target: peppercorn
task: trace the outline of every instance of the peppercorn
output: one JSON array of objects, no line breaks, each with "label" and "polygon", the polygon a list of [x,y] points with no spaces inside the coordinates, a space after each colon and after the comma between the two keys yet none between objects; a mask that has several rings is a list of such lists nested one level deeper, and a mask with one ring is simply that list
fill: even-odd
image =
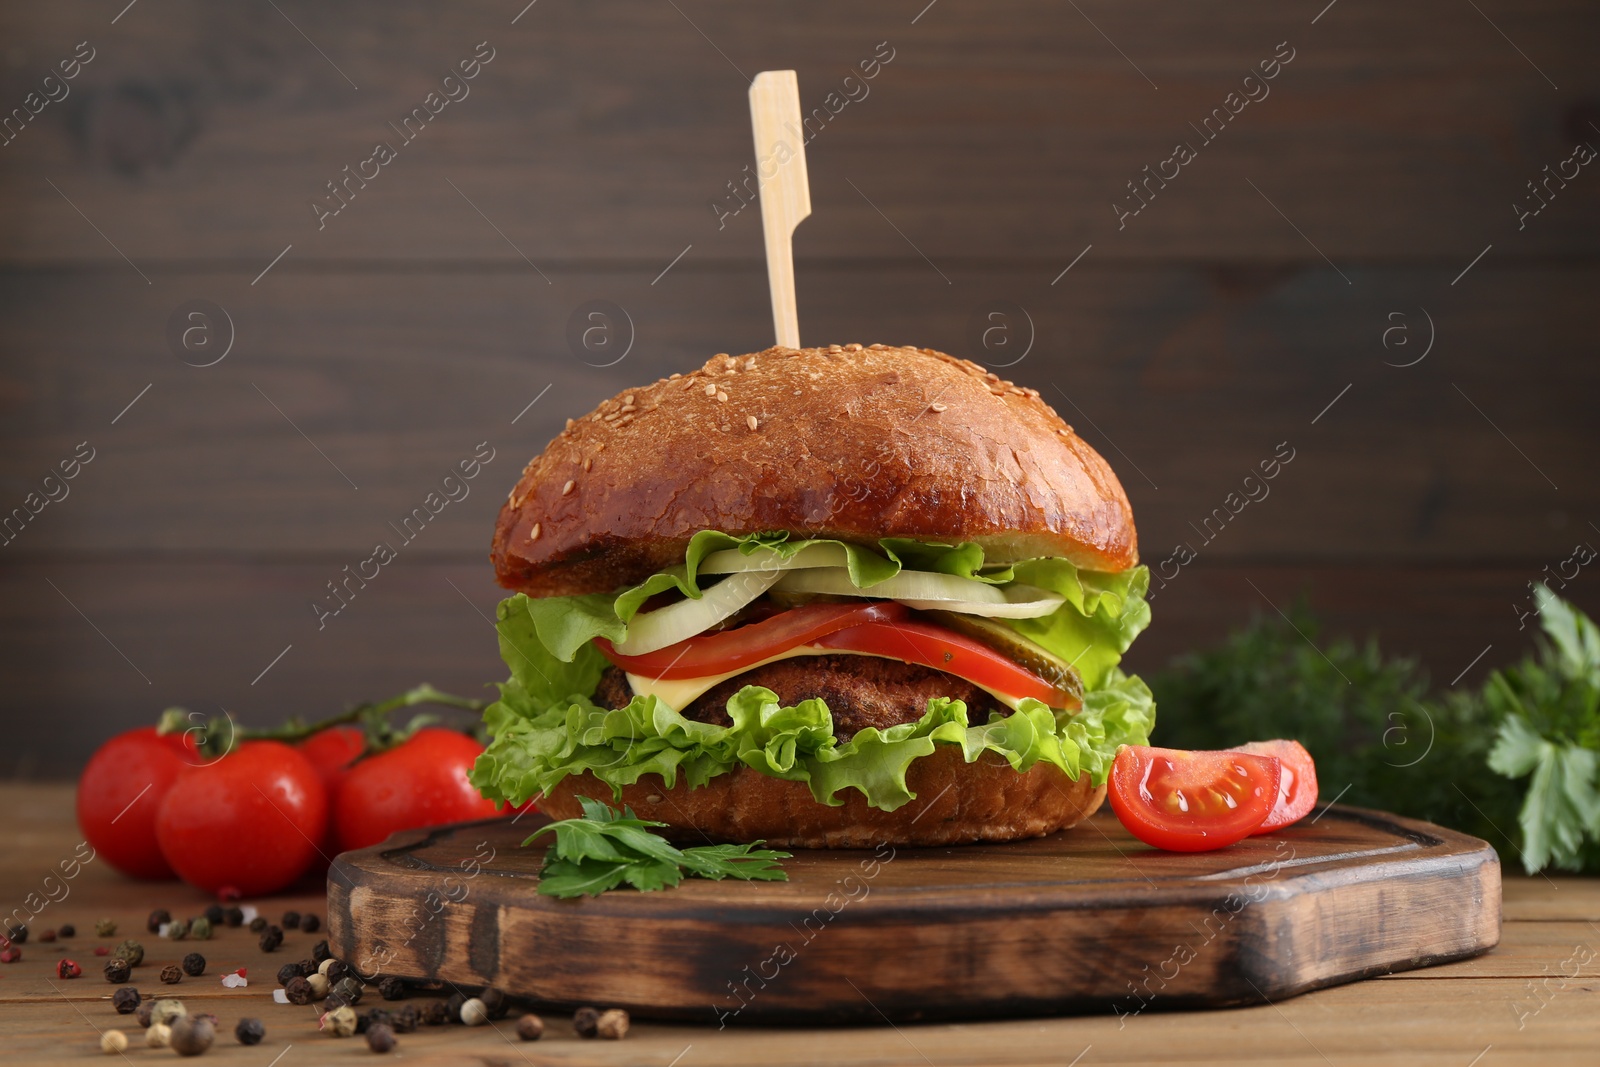
[{"label": "peppercorn", "polygon": [[213,904],[205,908],[203,914],[206,919],[214,926],[222,925],[225,919],[225,910],[221,904]]},{"label": "peppercorn", "polygon": [[138,967],[142,962],[145,954],[142,944],[131,939],[127,939],[120,943],[112,952],[113,958],[123,958],[129,963],[130,967]]},{"label": "peppercorn", "polygon": [[302,916],[299,924],[299,928],[302,932],[309,933],[315,933],[321,928],[321,919],[315,914],[307,913]]},{"label": "peppercorn", "polygon": [[365,1033],[374,1024],[390,1025],[392,1021],[392,1014],[386,1010],[381,1008],[374,1008],[362,1013],[358,1013],[356,1033],[360,1034]]},{"label": "peppercorn", "polygon": [[267,929],[268,921],[262,916],[259,915],[249,921],[248,927],[251,932],[259,934]]},{"label": "peppercorn", "polygon": [[327,996],[331,985],[326,976],[317,971],[305,977],[312,990],[314,998],[321,999]]},{"label": "peppercorn", "polygon": [[180,1000],[169,998],[165,998],[154,1001],[151,1016],[153,1023],[165,1023],[169,1024],[175,1019],[188,1014],[186,1006]]},{"label": "peppercorn", "polygon": [[63,939],[68,939],[74,937],[76,933],[74,924],[63,924],[57,931],[58,936]]},{"label": "peppercorn", "polygon": [[57,935],[55,929],[45,929],[39,933],[39,941],[43,943],[52,942],[56,941]]},{"label": "peppercorn", "polygon": [[340,1007],[346,1007],[350,1006],[349,1000],[342,994],[330,992],[328,996],[322,1001],[322,1008],[324,1013],[330,1012]]},{"label": "peppercorn", "polygon": [[109,1054],[122,1053],[128,1047],[128,1040],[126,1034],[119,1030],[105,1031],[101,1036],[100,1046],[103,1052]]},{"label": "peppercorn", "polygon": [[596,1032],[601,1039],[619,1040],[625,1037],[629,1029],[630,1021],[628,1013],[621,1009],[611,1009],[602,1013],[596,1023]]},{"label": "peppercorn", "polygon": [[235,928],[242,926],[244,921],[244,914],[242,908],[235,905],[227,907],[224,911],[223,916],[223,920],[228,927]]},{"label": "peppercorn", "polygon": [[290,1003],[302,1006],[310,1004],[315,998],[310,984],[305,977],[296,976],[289,979],[285,984],[284,988],[285,994]]},{"label": "peppercorn", "polygon": [[153,1022],[146,1030],[146,1045],[153,1048],[167,1047],[169,1045],[171,1032],[169,1024],[157,1022]]},{"label": "peppercorn", "polygon": [[183,976],[183,970],[179,966],[174,964],[163,968],[159,976],[161,981],[166,984],[176,984],[180,982]]},{"label": "peppercorn", "polygon": [[161,907],[152,911],[147,919],[147,931],[151,933],[159,933],[162,925],[171,922],[171,916],[169,911]]},{"label": "peppercorn", "polygon": [[544,1024],[541,1018],[534,1014],[528,1013],[523,1015],[517,1020],[516,1027],[517,1034],[522,1041],[531,1041],[538,1040],[544,1032]]},{"label": "peppercorn", "polygon": [[354,1034],[357,1020],[354,1010],[346,1005],[341,1005],[330,1010],[322,1016],[320,1026],[336,1037],[347,1037]]},{"label": "peppercorn", "polygon": [[394,1030],[388,1025],[382,1023],[369,1027],[366,1034],[368,1047],[375,1053],[387,1053],[395,1047],[397,1040]]},{"label": "peppercorn", "polygon": [[442,1025],[448,1022],[448,1009],[445,1002],[436,1000],[428,1003],[424,1008],[421,1014],[421,1020],[424,1025],[435,1026]]},{"label": "peppercorn", "polygon": [[194,939],[209,940],[213,934],[213,922],[204,915],[191,920],[189,927],[189,936]]},{"label": "peppercorn", "polygon": [[100,918],[95,923],[95,928],[96,936],[104,938],[109,938],[114,936],[117,928],[116,924],[113,920],[106,918]]},{"label": "peppercorn", "polygon": [[299,973],[303,976],[309,976],[318,972],[318,965],[313,961],[309,959],[303,959],[296,965],[299,969]]},{"label": "peppercorn", "polygon": [[127,959],[120,957],[109,958],[104,967],[104,975],[107,981],[114,984],[126,983],[131,977],[131,965]]},{"label": "peppercorn", "polygon": [[0,963],[13,963],[19,961],[22,956],[21,950],[13,945],[0,949]]},{"label": "peppercorn", "polygon": [[165,936],[171,940],[181,940],[187,938],[191,926],[187,920],[176,919],[165,925]]},{"label": "peppercorn", "polygon": [[268,930],[260,934],[258,944],[262,952],[272,952],[281,946],[283,939],[282,932],[270,927]]},{"label": "peppercorn", "polygon": [[96,956],[105,956],[109,954],[111,950],[107,947],[102,945],[93,947],[93,954]]},{"label": "peppercorn", "polygon": [[322,962],[333,957],[326,939],[318,941],[313,947],[312,952],[312,958],[314,962],[320,965]]},{"label": "peppercorn", "polygon": [[505,993],[500,989],[493,987],[487,987],[477,996],[484,1004],[490,1020],[503,1019],[508,1012],[509,1006]]},{"label": "peppercorn", "polygon": [[286,986],[291,979],[304,976],[299,963],[290,963],[282,966],[277,973],[277,980],[279,985]]},{"label": "peppercorn", "polygon": [[351,973],[349,966],[343,961],[330,957],[319,964],[318,971],[327,977],[331,982],[335,982]]},{"label": "peppercorn", "polygon": [[171,1023],[169,1045],[182,1056],[197,1056],[209,1049],[214,1040],[215,1028],[209,1016],[203,1016],[183,1017]]},{"label": "peppercorn", "polygon": [[13,924],[6,928],[5,934],[6,938],[15,943],[20,945],[26,942],[28,935],[28,927],[24,924]]},{"label": "peppercorn", "polygon": [[390,976],[382,979],[378,984],[378,990],[383,999],[390,1001],[397,1001],[403,999],[407,993],[407,987],[403,980],[395,976]]},{"label": "peppercorn", "polygon": [[353,1005],[359,1003],[364,991],[363,984],[353,977],[345,976],[332,983],[331,991],[345,997],[349,1003]]},{"label": "peppercorn", "polygon": [[58,977],[62,979],[74,979],[80,976],[82,972],[80,966],[76,962],[69,959],[64,958],[58,961],[57,968]]},{"label": "peppercorn", "polygon": [[112,1000],[113,1005],[118,1014],[126,1015],[135,1012],[140,1006],[142,999],[141,995],[137,989],[132,987],[124,987],[115,991]]},{"label": "peppercorn", "polygon": [[459,1012],[461,1022],[468,1026],[478,1026],[486,1024],[488,1020],[488,1011],[481,999],[474,997],[465,1000],[461,1006]]},{"label": "peppercorn", "polygon": [[414,1032],[419,1024],[420,1015],[415,1005],[408,1004],[392,1013],[391,1026],[397,1034]]},{"label": "peppercorn", "polygon": [[461,1009],[468,998],[462,993],[458,991],[444,1001],[449,1023],[457,1023],[461,1021]]},{"label": "peppercorn", "polygon": [[153,1020],[152,1015],[155,1001],[146,1000],[139,1004],[135,1011],[136,1019],[141,1026],[146,1028],[152,1025]]},{"label": "peppercorn", "polygon": [[191,977],[197,977],[203,975],[207,965],[204,956],[197,952],[191,952],[185,956],[181,962],[181,966],[185,974]]},{"label": "peppercorn", "polygon": [[251,1018],[242,1018],[236,1025],[234,1033],[239,1043],[248,1046],[252,1046],[261,1042],[265,1034],[265,1027],[259,1019]]},{"label": "peppercorn", "polygon": [[302,916],[298,911],[288,910],[283,915],[281,921],[281,926],[285,929],[299,929]]},{"label": "peppercorn", "polygon": [[599,1009],[591,1007],[581,1007],[574,1012],[573,1021],[574,1030],[580,1037],[589,1038],[595,1037],[597,1033],[597,1026],[600,1015]]}]

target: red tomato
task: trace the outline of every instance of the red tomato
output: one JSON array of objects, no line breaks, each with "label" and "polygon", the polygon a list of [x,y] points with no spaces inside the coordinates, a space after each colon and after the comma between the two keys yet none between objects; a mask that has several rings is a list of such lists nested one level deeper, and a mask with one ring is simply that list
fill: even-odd
[{"label": "red tomato", "polygon": [[184,768],[200,761],[189,734],[159,735],[152,726],[121,733],[101,746],[92,756],[79,779],[76,797],[77,820],[90,846],[113,867],[130,876],[145,879],[172,879],[175,872],[161,854],[156,837],[156,813],[161,801]]},{"label": "red tomato", "polygon": [[649,678],[666,679],[694,678],[733,672],[836,631],[864,623],[893,621],[905,618],[909,609],[890,601],[845,604],[809,604],[783,611],[769,618],[721,632],[696,636],[647,654],[628,656],[618,653],[607,639],[597,638],[594,643],[611,662],[629,672]]},{"label": "red tomato", "polygon": [[163,856],[186,882],[215,894],[228,886],[247,897],[265,894],[284,888],[301,876],[317,857],[327,818],[328,798],[315,768],[297,749],[278,741],[244,741],[237,749],[213,763],[185,771],[163,798],[156,818],[156,832]]},{"label": "red tomato", "polygon": [[[345,725],[322,730],[299,742],[297,746],[314,767],[322,781],[330,804],[337,795],[338,789],[354,760],[364,752],[366,743],[365,732],[358,727]],[[319,855],[312,865],[325,868],[339,849],[335,830],[330,818],[319,840]]]},{"label": "red tomato", "polygon": [[1125,828],[1142,841],[1157,848],[1175,851],[1202,851],[1226,847],[1252,835],[1272,811],[1279,792],[1280,764],[1276,758],[1235,752],[1187,751],[1140,746],[1123,746],[1115,755],[1108,791],[1111,806]]},{"label": "red tomato", "polygon": [[1276,757],[1281,766],[1278,797],[1272,811],[1255,833],[1262,833],[1292,824],[1310,812],[1317,802],[1318,786],[1314,762],[1309,752],[1297,740],[1277,739],[1238,746],[1231,750],[1262,756]]},{"label": "red tomato", "polygon": [[419,730],[410,739],[391,750],[362,760],[348,771],[334,801],[334,822],[341,851],[378,844],[399,830],[491,817],[498,812],[495,803],[482,797],[466,776],[483,748],[476,740],[450,729],[431,727]]},{"label": "red tomato", "polygon": [[1014,697],[1033,697],[1052,707],[1077,706],[1076,695],[1055,688],[1037,675],[983,644],[939,626],[920,622],[869,622],[823,636],[811,643],[827,648],[880,655],[933,668]]}]

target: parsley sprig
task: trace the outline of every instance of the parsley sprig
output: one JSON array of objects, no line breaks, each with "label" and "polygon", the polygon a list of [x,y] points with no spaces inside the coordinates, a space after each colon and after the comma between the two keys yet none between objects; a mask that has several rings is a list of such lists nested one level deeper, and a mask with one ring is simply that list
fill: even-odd
[{"label": "parsley sprig", "polygon": [[585,817],[556,821],[538,830],[522,843],[527,846],[546,833],[554,833],[555,843],[548,849],[538,885],[538,893],[563,898],[597,894],[626,885],[645,892],[677,886],[686,877],[774,881],[787,881],[788,875],[777,866],[777,861],[791,857],[791,853],[756,848],[761,842],[677,848],[652,830],[668,824],[638,818],[630,808],[617,809],[588,797],[579,798]]}]

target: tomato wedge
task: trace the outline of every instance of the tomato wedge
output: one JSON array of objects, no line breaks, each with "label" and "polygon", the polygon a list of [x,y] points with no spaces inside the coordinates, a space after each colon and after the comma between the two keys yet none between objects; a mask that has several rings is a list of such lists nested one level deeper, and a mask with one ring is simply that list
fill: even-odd
[{"label": "tomato wedge", "polygon": [[920,622],[870,622],[828,634],[811,642],[826,648],[879,655],[925,666],[957,676],[992,690],[1019,698],[1033,697],[1054,708],[1076,708],[1080,702],[1076,694],[1057,688],[1037,675],[983,644],[939,626]]},{"label": "tomato wedge", "polygon": [[1309,813],[1316,804],[1318,796],[1318,786],[1314,762],[1309,752],[1297,741],[1286,739],[1275,739],[1234,747],[1233,751],[1278,758],[1281,768],[1278,797],[1271,813],[1255,832],[1259,834],[1284,827],[1297,821]]},{"label": "tomato wedge", "polygon": [[802,605],[782,612],[772,617],[717,633],[699,635],[644,655],[629,656],[618,653],[610,642],[603,638],[595,638],[596,647],[614,664],[631,673],[644,677],[670,680],[703,677],[734,672],[834,632],[862,624],[905,619],[909,609],[891,601],[842,604],[824,603]]},{"label": "tomato wedge", "polygon": [[1142,841],[1157,848],[1174,851],[1205,851],[1233,845],[1254,833],[1272,812],[1279,794],[1280,762],[1274,757],[1231,751],[1189,751],[1125,745],[1115,755],[1107,794],[1112,807],[1124,827]]}]

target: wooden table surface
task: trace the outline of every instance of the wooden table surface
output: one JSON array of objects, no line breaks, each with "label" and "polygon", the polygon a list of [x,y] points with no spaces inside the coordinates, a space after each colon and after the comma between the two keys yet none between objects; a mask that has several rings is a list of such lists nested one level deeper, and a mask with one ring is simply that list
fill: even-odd
[{"label": "wooden table surface", "polygon": [[[1267,1006],[1219,1011],[843,1029],[730,1029],[638,1023],[621,1043],[576,1039],[566,1019],[546,1016],[547,1036],[538,1043],[518,1043],[508,1022],[480,1029],[439,1027],[401,1036],[395,1055],[407,1063],[433,1065],[647,1064],[662,1067],[762,1064],[1075,1064],[1132,1063],[1411,1064],[1489,1067],[1510,1063],[1600,1063],[1600,879],[1506,875],[1505,930],[1499,948],[1475,960],[1342,986]],[[277,967],[308,955],[315,936],[289,931],[283,949],[265,957],[245,931],[224,930],[210,942],[168,942],[144,933],[144,917],[157,906],[187,917],[209,903],[201,893],[175,883],[129,883],[101,861],[87,863],[72,881],[46,881],[80,844],[67,785],[0,784],[0,810],[4,815],[0,902],[5,911],[40,907],[21,961],[0,967],[0,1062],[11,1065],[53,1064],[100,1056],[98,1032],[116,1027],[131,1032],[127,1061],[173,1058],[171,1051],[146,1049],[133,1017],[115,1015],[93,946],[136,936],[148,949],[136,986],[176,993],[192,1008],[214,1012],[220,1020],[218,1041],[203,1061],[289,1067],[371,1058],[363,1039],[333,1039],[317,1032],[313,1010],[272,1003]],[[208,974],[168,989],[154,980],[157,969],[196,949],[208,957]],[[244,1048],[232,1039],[233,1023],[247,1014],[264,1020],[268,1036],[260,1046]],[[256,901],[271,919],[289,908],[323,914],[319,895]],[[71,922],[79,932],[70,942],[38,943],[36,932]],[[240,965],[249,969],[250,987],[225,990],[217,976]],[[53,967],[65,955],[83,965],[84,977],[62,982]],[[95,938],[94,922],[103,917],[118,923],[116,938]]]}]

